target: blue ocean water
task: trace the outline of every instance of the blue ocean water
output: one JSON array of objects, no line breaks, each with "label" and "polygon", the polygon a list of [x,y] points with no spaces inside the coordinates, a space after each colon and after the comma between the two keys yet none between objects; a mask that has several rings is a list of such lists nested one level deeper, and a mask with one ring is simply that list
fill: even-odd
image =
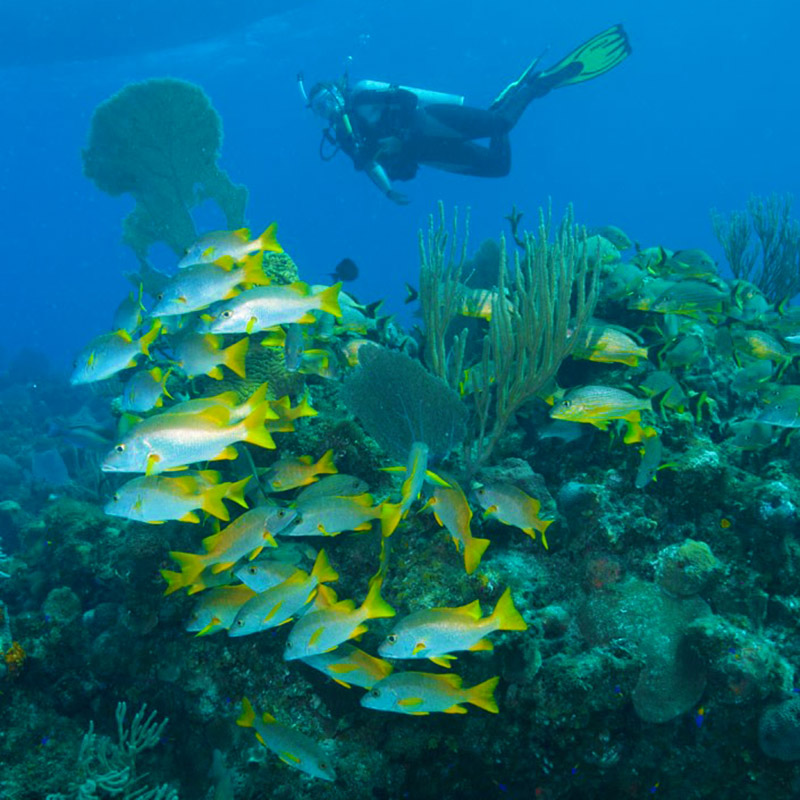
[{"label": "blue ocean water", "polygon": [[[63,370],[88,337],[107,329],[115,306],[130,287],[121,274],[135,267],[135,258],[120,242],[120,220],[133,207],[130,197],[109,198],[82,175],[81,157],[94,107],[130,82],[169,75],[195,82],[206,90],[224,123],[221,165],[250,191],[247,221],[258,230],[277,219],[281,241],[308,281],[320,281],[346,255],[360,266],[361,276],[352,289],[363,301],[385,297],[389,311],[402,311],[403,283],[417,280],[417,233],[438,201],[472,209],[473,243],[498,234],[513,203],[530,215],[550,197],[558,214],[571,201],[582,224],[617,224],[637,240],[674,247],[701,247],[721,256],[709,222],[709,208],[741,209],[749,194],[799,191],[800,115],[795,104],[796,79],[788,61],[800,12],[789,2],[706,4],[691,2],[522,3],[517,0],[454,2],[312,2],[280,4],[278,13],[259,19],[258,3],[176,3],[136,5],[138,12],[116,20],[107,4],[77,1],[60,17],[42,0],[0,10],[0,24],[15,42],[0,59],[0,102],[4,111],[0,188],[3,197],[4,285],[0,298],[4,327],[2,356],[6,361],[22,347],[44,352],[56,369]],[[633,57],[602,79],[556,92],[532,104],[512,133],[513,168],[503,179],[475,179],[424,169],[405,189],[414,201],[400,208],[383,198],[343,154],[326,164],[317,155],[322,126],[303,105],[294,77],[302,70],[309,81],[337,78],[347,68],[353,80],[368,78],[463,94],[470,105],[485,106],[539,54],[552,63],[593,34],[618,21],[624,24],[633,46]],[[200,215],[199,226],[220,227],[220,219]],[[170,254],[153,253],[161,267],[170,267]]]}]

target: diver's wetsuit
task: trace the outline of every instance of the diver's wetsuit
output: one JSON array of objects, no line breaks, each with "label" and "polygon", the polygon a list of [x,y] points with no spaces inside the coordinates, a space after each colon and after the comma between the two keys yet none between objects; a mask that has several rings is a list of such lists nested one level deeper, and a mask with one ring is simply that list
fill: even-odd
[{"label": "diver's wetsuit", "polygon": [[538,71],[536,59],[518,78],[504,89],[487,109],[464,106],[462,97],[362,80],[350,90],[345,84],[335,88],[338,95],[332,114],[329,105],[322,104],[322,114],[332,125],[325,133],[325,141],[344,151],[353,161],[356,169],[363,170],[388,198],[400,203],[409,202],[405,196],[393,190],[391,180],[412,180],[422,164],[450,172],[481,177],[501,177],[509,174],[511,163],[509,133],[532,100],[544,96],[553,89],[593,79],[609,71],[629,55],[631,46],[621,25],[615,25],[587,41],[552,67]]},{"label": "diver's wetsuit", "polygon": [[[453,104],[422,104],[414,92],[394,86],[384,90],[360,89],[357,84],[347,99],[346,111],[350,126],[349,130],[342,117],[334,126],[335,142],[353,161],[357,169],[369,171],[373,164],[381,165],[390,180],[412,180],[421,164],[452,172],[483,177],[500,177],[508,174],[510,168],[509,121],[497,112]],[[476,139],[489,139],[488,146],[477,144]]]}]

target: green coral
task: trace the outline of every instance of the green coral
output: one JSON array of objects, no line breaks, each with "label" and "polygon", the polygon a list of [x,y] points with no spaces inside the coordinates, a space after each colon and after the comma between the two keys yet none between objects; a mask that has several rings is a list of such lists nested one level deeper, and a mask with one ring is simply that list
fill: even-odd
[{"label": "green coral", "polygon": [[221,119],[200,87],[177,79],[154,79],[129,85],[98,106],[92,118],[88,147],[83,150],[84,173],[102,190],[114,196],[130,193],[136,201],[136,206],[123,223],[123,241],[132,248],[142,263],[146,262],[148,249],[155,242],[164,242],[177,254],[181,254],[198,237],[190,210],[206,200],[214,200],[223,212],[228,228],[238,228],[243,224],[247,195],[246,187],[232,183],[226,172],[217,166],[222,140]]}]

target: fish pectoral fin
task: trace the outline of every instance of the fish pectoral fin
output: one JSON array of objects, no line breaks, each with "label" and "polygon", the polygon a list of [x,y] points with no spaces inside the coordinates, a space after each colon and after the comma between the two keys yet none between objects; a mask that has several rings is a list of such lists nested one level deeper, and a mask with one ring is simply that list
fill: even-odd
[{"label": "fish pectoral fin", "polygon": [[483,518],[485,519],[498,511],[498,505],[489,505],[485,510],[483,514]]},{"label": "fish pectoral fin", "polygon": [[256,548],[248,555],[248,560],[251,561],[258,557],[258,555],[262,552],[263,548],[263,546],[261,546]]},{"label": "fish pectoral fin", "polygon": [[352,633],[350,638],[357,640],[360,640],[364,633],[366,633],[368,629],[366,625],[362,624],[357,626]]},{"label": "fish pectoral fin", "polygon": [[211,570],[212,574],[218,574],[224,571],[233,567],[236,562],[222,562],[214,565]]},{"label": "fish pectoral fin", "polygon": [[397,705],[403,708],[408,708],[418,706],[423,703],[423,699],[416,697],[409,697],[398,700]]},{"label": "fish pectoral fin", "polygon": [[451,668],[451,661],[456,660],[456,656],[447,655],[439,656],[429,657],[429,660],[433,663],[439,666],[446,668]]},{"label": "fish pectoral fin", "polygon": [[278,754],[280,760],[292,766],[296,766],[301,763],[301,759],[297,756],[287,751],[283,751]]},{"label": "fish pectoral fin", "polygon": [[308,647],[313,646],[321,637],[324,631],[324,627],[320,626],[312,633],[308,641]]},{"label": "fish pectoral fin", "polygon": [[339,679],[335,678],[331,676],[334,681],[345,688],[352,688],[351,685]]},{"label": "fish pectoral fin", "polygon": [[160,456],[152,452],[147,458],[145,474],[148,475],[152,474],[154,469],[161,460]]},{"label": "fish pectoral fin", "polygon": [[451,714],[466,714],[467,710],[462,706],[456,704],[444,710],[444,713]]},{"label": "fish pectoral fin", "polygon": [[482,638],[470,647],[468,649],[473,652],[478,651],[493,651],[493,645],[491,641],[486,638]]},{"label": "fish pectoral fin", "polygon": [[238,458],[238,451],[233,445],[229,445],[222,450],[221,453],[216,456],[210,460],[233,460]]},{"label": "fish pectoral fin", "polygon": [[416,656],[420,652],[426,648],[426,643],[423,641],[421,641],[416,643],[412,651],[412,656]]},{"label": "fish pectoral fin", "polygon": [[354,665],[346,663],[340,663],[338,664],[333,664],[328,667],[328,671],[338,674],[345,674],[353,671],[358,668]]},{"label": "fish pectoral fin", "polygon": [[272,608],[262,620],[262,624],[267,622],[276,615],[278,611],[281,607],[284,601],[278,601]]}]

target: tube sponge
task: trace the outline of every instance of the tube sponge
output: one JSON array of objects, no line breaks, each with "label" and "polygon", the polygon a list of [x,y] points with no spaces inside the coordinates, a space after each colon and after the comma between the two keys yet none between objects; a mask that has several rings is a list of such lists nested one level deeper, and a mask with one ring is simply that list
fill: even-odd
[{"label": "tube sponge", "polygon": [[92,117],[88,147],[83,150],[84,173],[102,190],[115,197],[129,192],[136,201],[136,206],[123,223],[123,241],[133,249],[140,261],[145,262],[150,244],[163,241],[178,255],[198,238],[190,210],[207,199],[214,200],[224,213],[228,229],[234,229],[243,226],[247,194],[245,186],[233,184],[227,174],[217,166],[222,139],[221,120],[206,94],[196,85],[176,79],[154,79],[127,86],[97,107]]}]

